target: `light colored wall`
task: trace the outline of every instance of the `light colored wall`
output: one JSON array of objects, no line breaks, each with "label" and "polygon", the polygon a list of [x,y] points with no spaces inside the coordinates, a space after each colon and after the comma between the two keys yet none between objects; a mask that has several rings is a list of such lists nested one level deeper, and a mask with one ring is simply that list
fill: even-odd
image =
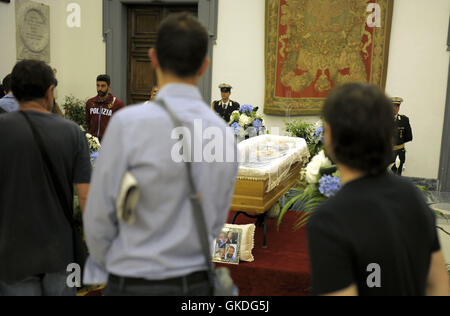
[{"label": "light colored wall", "polygon": [[438,174],[444,118],[446,92],[447,88],[450,53],[446,51],[446,46],[449,22],[450,0],[435,0],[431,1],[415,0],[397,0],[395,2],[392,30],[392,35],[386,92],[392,95],[404,97],[405,101],[401,108],[401,112],[410,118],[415,139],[408,146],[406,175],[436,179]]},{"label": "light colored wall", "polygon": [[[79,0],[75,1],[65,0],[42,0],[37,2],[46,4],[50,6],[51,58],[50,65],[57,69],[57,78],[59,82],[57,93],[60,106],[65,96],[70,95],[83,99],[96,95],[95,79],[97,75],[105,72],[106,66],[106,58],[105,47],[102,36],[102,0]],[[0,79],[10,73],[16,62],[15,0],[8,4],[0,3],[0,36],[2,43],[10,43],[0,46]],[[66,23],[68,12],[66,12],[67,4],[77,2],[81,8],[81,28],[69,28]]]},{"label": "light colored wall", "polygon": [[[406,176],[436,179],[438,174],[449,61],[449,54],[446,50],[446,42],[449,22],[450,0],[395,0],[386,92],[395,96],[402,96],[406,101],[400,112],[410,117],[415,137],[414,141],[408,147]],[[265,0],[219,0],[218,40],[214,49],[213,72],[213,85],[212,96],[216,99],[220,99],[219,83],[226,82],[232,84],[235,88],[231,97],[240,103],[264,106],[264,82]],[[277,126],[284,129],[284,121],[294,118],[266,116],[266,122],[269,127]],[[319,117],[307,117],[311,121],[319,120]]]},{"label": "light colored wall", "polygon": [[[436,179],[438,174],[449,61],[449,54],[446,50],[446,42],[449,20],[450,0],[395,0],[388,73],[386,92],[390,94],[403,97],[406,101],[400,111],[411,118],[415,139],[408,147],[407,163],[405,175]],[[212,99],[220,99],[219,83],[225,82],[233,85],[232,98],[243,104],[250,104],[263,107],[264,101],[264,85],[265,0],[219,0],[218,40],[214,48]],[[70,0],[40,0],[51,6],[51,65],[58,70],[58,102],[62,102],[64,96],[71,94],[83,99],[95,95],[95,76],[105,72],[105,47],[102,37],[102,4],[100,0],[78,0],[82,10],[82,28],[69,29],[66,24],[67,13],[66,7]],[[9,43],[0,47],[0,79],[9,73],[15,63],[15,0],[10,4],[0,3],[0,37],[3,43]],[[266,116],[267,126],[284,128],[284,121],[295,118]],[[316,121],[319,117],[307,117],[311,121]]]}]

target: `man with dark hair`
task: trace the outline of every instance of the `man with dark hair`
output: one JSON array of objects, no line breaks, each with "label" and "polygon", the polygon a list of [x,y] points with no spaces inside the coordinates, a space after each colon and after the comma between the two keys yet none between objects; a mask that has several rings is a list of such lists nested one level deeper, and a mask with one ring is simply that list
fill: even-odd
[{"label": "man with dark hair", "polygon": [[109,75],[99,75],[96,80],[97,84],[97,96],[90,99],[86,102],[86,121],[88,133],[96,137],[101,141],[105,131],[111,118],[116,112],[125,107],[124,103],[119,98],[115,97],[110,93],[111,89],[111,80]]},{"label": "man with dark hair", "polygon": [[308,238],[312,272],[312,291],[314,295],[360,295],[365,296],[446,295],[450,294],[448,276],[436,229],[436,218],[426,203],[422,193],[408,181],[387,172],[387,168],[392,158],[392,143],[394,132],[392,103],[379,88],[366,84],[352,83],[339,87],[330,94],[324,105],[323,112],[325,127],[325,147],[328,154],[338,166],[343,187],[336,195],[328,200],[311,216],[308,226]]},{"label": "man with dark hair", "polygon": [[11,85],[11,73],[4,78],[4,79],[2,83],[3,85],[4,90],[6,94],[1,100],[0,98],[0,109],[4,111],[5,112],[11,112],[18,111],[19,107],[19,105],[12,92]]},{"label": "man with dark hair", "polygon": [[[153,101],[124,109],[113,117],[103,140],[102,153],[97,161],[84,220],[86,237],[91,256],[86,265],[86,283],[108,281],[105,295],[130,295],[189,296],[210,295],[212,290],[208,281],[208,266],[202,248],[194,213],[202,210],[192,208],[192,193],[187,166],[178,149],[180,132],[166,109],[171,109],[183,126],[183,139],[193,145],[194,153],[203,153],[203,148],[210,148],[208,133],[215,130],[215,140],[221,144],[214,148],[217,158],[210,160],[194,154],[189,155],[191,145],[183,149],[183,155],[188,155],[196,161],[191,164],[193,181],[201,199],[210,242],[219,235],[226,220],[231,202],[238,166],[237,159],[229,158],[237,151],[235,139],[231,130],[204,102],[197,85],[198,81],[210,64],[206,57],[208,48],[208,33],[196,18],[184,13],[169,16],[160,26],[157,37],[156,47],[149,52],[152,65],[156,72],[161,89]],[[135,178],[140,194],[135,207],[131,208],[126,217],[120,210],[120,192],[125,192],[120,188],[125,176]],[[110,279],[103,278],[107,274]],[[128,222],[134,217],[133,223]]]},{"label": "man with dark hair", "polygon": [[236,261],[236,253],[235,253],[236,251],[234,246],[230,245],[229,247],[228,245],[227,253],[225,259],[225,260],[230,261]]},{"label": "man with dark hair", "polygon": [[222,100],[214,101],[212,105],[213,110],[219,114],[224,120],[228,124],[231,118],[231,114],[235,111],[240,111],[240,105],[238,102],[230,100],[232,86],[228,84],[222,84],[218,87],[221,91]]},{"label": "man with dark hair", "polygon": [[5,93],[3,84],[0,84],[0,99],[4,97],[6,95],[6,91]]},{"label": "man with dark hair", "polygon": [[57,83],[51,68],[41,61],[25,60],[17,63],[12,72],[12,90],[20,105],[20,111],[5,114],[0,117],[0,134],[5,136],[0,143],[0,219],[0,296],[20,295],[29,296],[45,296],[76,295],[76,288],[68,288],[67,281],[68,276],[67,267],[74,262],[74,253],[71,227],[67,215],[73,213],[73,190],[75,185],[80,203],[83,210],[86,202],[90,179],[91,169],[88,144],[85,137],[79,126],[50,112],[54,104],[53,92]]}]

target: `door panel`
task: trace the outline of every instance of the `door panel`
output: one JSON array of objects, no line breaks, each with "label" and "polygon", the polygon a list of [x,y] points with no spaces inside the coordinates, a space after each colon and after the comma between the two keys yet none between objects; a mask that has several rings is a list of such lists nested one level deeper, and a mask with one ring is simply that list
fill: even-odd
[{"label": "door panel", "polygon": [[153,86],[157,84],[156,72],[152,69],[150,60],[148,54],[149,49],[155,46],[157,38],[157,30],[162,20],[171,13],[182,12],[189,12],[196,16],[198,10],[197,5],[182,6],[174,5],[158,6],[160,5],[137,5],[128,7],[128,67],[127,104],[134,104],[144,102],[148,100]]}]

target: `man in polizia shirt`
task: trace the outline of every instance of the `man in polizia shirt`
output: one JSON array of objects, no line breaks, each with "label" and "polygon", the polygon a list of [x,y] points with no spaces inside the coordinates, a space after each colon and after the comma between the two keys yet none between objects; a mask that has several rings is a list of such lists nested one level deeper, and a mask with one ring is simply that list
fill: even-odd
[{"label": "man in polizia shirt", "polygon": [[96,137],[101,141],[105,131],[111,118],[114,114],[125,106],[123,102],[119,98],[115,97],[110,93],[111,89],[111,78],[107,75],[99,75],[97,78],[97,96],[90,99],[86,103],[86,119],[87,129],[90,134]]}]

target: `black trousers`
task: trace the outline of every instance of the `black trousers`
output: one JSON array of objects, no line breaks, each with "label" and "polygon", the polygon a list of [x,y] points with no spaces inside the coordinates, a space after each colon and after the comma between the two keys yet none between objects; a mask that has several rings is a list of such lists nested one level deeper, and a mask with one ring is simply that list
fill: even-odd
[{"label": "black trousers", "polygon": [[405,149],[401,149],[401,150],[394,151],[394,160],[393,158],[394,164],[398,156],[400,160],[400,166],[397,168],[395,164],[394,165],[391,170],[392,170],[393,173],[398,175],[401,176],[403,171],[403,167],[406,161],[406,153]]},{"label": "black trousers", "polygon": [[197,272],[187,276],[165,280],[155,281],[140,279],[122,277],[110,275],[107,286],[104,292],[104,296],[189,296],[212,296],[212,289],[210,285],[207,272]]}]

